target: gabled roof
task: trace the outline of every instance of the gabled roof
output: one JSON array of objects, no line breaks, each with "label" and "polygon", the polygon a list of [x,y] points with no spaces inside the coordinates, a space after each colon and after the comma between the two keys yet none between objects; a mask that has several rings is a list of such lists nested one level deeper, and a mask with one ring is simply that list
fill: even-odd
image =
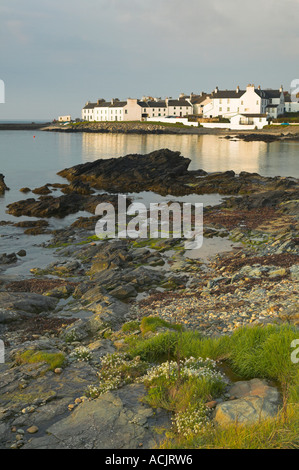
[{"label": "gabled roof", "polygon": [[271,99],[276,98],[280,98],[282,92],[279,90],[265,89],[267,90],[262,90],[265,92],[266,96],[266,98]]},{"label": "gabled roof", "polygon": [[137,101],[137,104],[141,107],[145,108],[149,107],[147,102],[143,101]]},{"label": "gabled roof", "polygon": [[239,90],[237,93],[237,90],[219,90],[216,92],[212,92],[211,97],[213,99],[237,99],[241,97],[245,92],[245,90]]},{"label": "gabled roof", "polygon": [[167,106],[166,107],[166,102],[164,101],[149,101],[147,102],[148,106],[148,107],[153,108],[166,108]]},{"label": "gabled roof", "polygon": [[93,109],[97,104],[98,103],[87,103],[83,109]]},{"label": "gabled roof", "polygon": [[211,96],[205,93],[200,94],[202,95],[192,95],[190,100],[193,105],[196,104],[200,104],[208,98]]},{"label": "gabled roof", "polygon": [[105,108],[110,106],[111,104],[111,102],[107,102],[103,101],[98,104],[96,102],[95,107],[98,108],[105,107]]},{"label": "gabled roof", "polygon": [[286,103],[291,102],[292,102],[291,95],[287,92],[284,93],[284,98]]},{"label": "gabled roof", "polygon": [[187,101],[183,99],[179,100],[169,100],[168,102],[168,106],[172,106],[187,107],[192,107],[192,105]]},{"label": "gabled roof", "polygon": [[118,108],[123,107],[127,105],[127,101],[114,101],[112,104],[111,101],[109,107],[112,108]]}]

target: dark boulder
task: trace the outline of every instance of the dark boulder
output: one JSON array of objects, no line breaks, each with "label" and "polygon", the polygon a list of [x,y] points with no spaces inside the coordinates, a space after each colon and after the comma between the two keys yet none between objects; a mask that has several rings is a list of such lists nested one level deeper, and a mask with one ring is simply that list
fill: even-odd
[{"label": "dark boulder", "polygon": [[0,174],[0,194],[4,194],[6,190],[10,190],[9,189],[6,185],[4,181],[5,176],[2,174]]}]

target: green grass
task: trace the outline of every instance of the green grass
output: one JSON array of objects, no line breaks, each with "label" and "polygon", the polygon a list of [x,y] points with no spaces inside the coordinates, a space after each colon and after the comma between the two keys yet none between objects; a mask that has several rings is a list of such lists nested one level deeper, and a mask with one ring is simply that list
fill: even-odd
[{"label": "green grass", "polygon": [[131,321],[124,324],[121,329],[123,333],[133,332],[137,330],[139,330],[140,324],[140,322],[138,321]]},{"label": "green grass", "polygon": [[259,423],[247,426],[238,424],[232,424],[225,427],[208,427],[199,435],[191,435],[188,439],[180,437],[174,433],[168,433],[167,437],[161,445],[160,449],[294,449],[299,447],[299,418],[298,407],[289,406],[287,421],[280,413],[277,418],[263,421]]},{"label": "green grass", "polygon": [[239,329],[230,336],[224,336],[217,338],[204,338],[197,332],[184,331],[179,334],[174,332],[167,332],[148,339],[139,338],[132,344],[129,353],[133,355],[139,355],[146,360],[160,362],[168,355],[172,359],[176,357],[178,350],[182,358],[195,357],[209,358],[215,360],[226,359],[234,372],[245,379],[260,377],[275,380],[280,382],[291,381],[297,377],[298,365],[291,363],[291,342],[299,337],[298,329],[289,325],[275,326],[271,325],[264,327],[246,327]]},{"label": "green grass", "polygon": [[176,348],[178,341],[178,334],[173,332],[166,332],[153,337],[149,339],[145,340],[139,338],[133,339],[128,341],[129,347],[128,353],[129,353],[131,357],[140,356],[142,360],[153,362],[160,362],[169,357],[173,359]]},{"label": "green grass", "polygon": [[158,317],[150,316],[148,317],[144,317],[141,322],[140,327],[141,332],[144,334],[148,332],[155,332],[160,328],[167,328],[172,329],[178,331],[182,331],[183,327],[180,325],[168,322]]},{"label": "green grass", "polygon": [[48,353],[41,351],[27,350],[17,356],[16,361],[18,364],[22,364],[27,363],[27,364],[46,363],[49,365],[48,370],[54,370],[62,367],[65,361],[65,356],[61,353]]},{"label": "green grass", "polygon": [[197,378],[190,378],[187,380],[176,381],[176,382],[169,380],[164,377],[160,377],[149,387],[147,397],[143,400],[154,408],[162,408],[176,413],[185,411],[190,407],[196,406],[197,404],[206,402],[214,397],[220,396],[224,390],[224,384],[219,381],[213,381],[205,377]]}]

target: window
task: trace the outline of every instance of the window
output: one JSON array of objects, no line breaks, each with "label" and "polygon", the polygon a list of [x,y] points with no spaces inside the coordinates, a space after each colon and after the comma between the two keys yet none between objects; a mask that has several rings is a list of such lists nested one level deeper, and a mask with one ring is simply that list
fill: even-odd
[{"label": "window", "polygon": [[219,111],[222,111],[222,107],[221,108],[220,106]]},{"label": "window", "polygon": [[230,107],[228,107],[227,110],[227,112],[230,112]]}]

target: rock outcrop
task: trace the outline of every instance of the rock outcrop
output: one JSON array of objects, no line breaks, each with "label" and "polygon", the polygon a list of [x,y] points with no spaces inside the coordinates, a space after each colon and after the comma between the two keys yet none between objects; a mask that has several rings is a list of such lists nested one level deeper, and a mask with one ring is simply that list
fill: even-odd
[{"label": "rock outcrop", "polygon": [[249,424],[256,423],[262,420],[275,417],[277,414],[280,401],[280,396],[277,389],[268,385],[264,380],[257,379],[253,379],[249,381],[236,382],[230,389],[231,400],[218,404],[216,408],[215,419],[216,423],[222,426],[234,423],[243,424]]},{"label": "rock outcrop", "polygon": [[2,174],[0,174],[0,194],[4,194],[5,192],[5,191],[9,190],[9,189],[5,183],[4,180],[5,176]]}]

